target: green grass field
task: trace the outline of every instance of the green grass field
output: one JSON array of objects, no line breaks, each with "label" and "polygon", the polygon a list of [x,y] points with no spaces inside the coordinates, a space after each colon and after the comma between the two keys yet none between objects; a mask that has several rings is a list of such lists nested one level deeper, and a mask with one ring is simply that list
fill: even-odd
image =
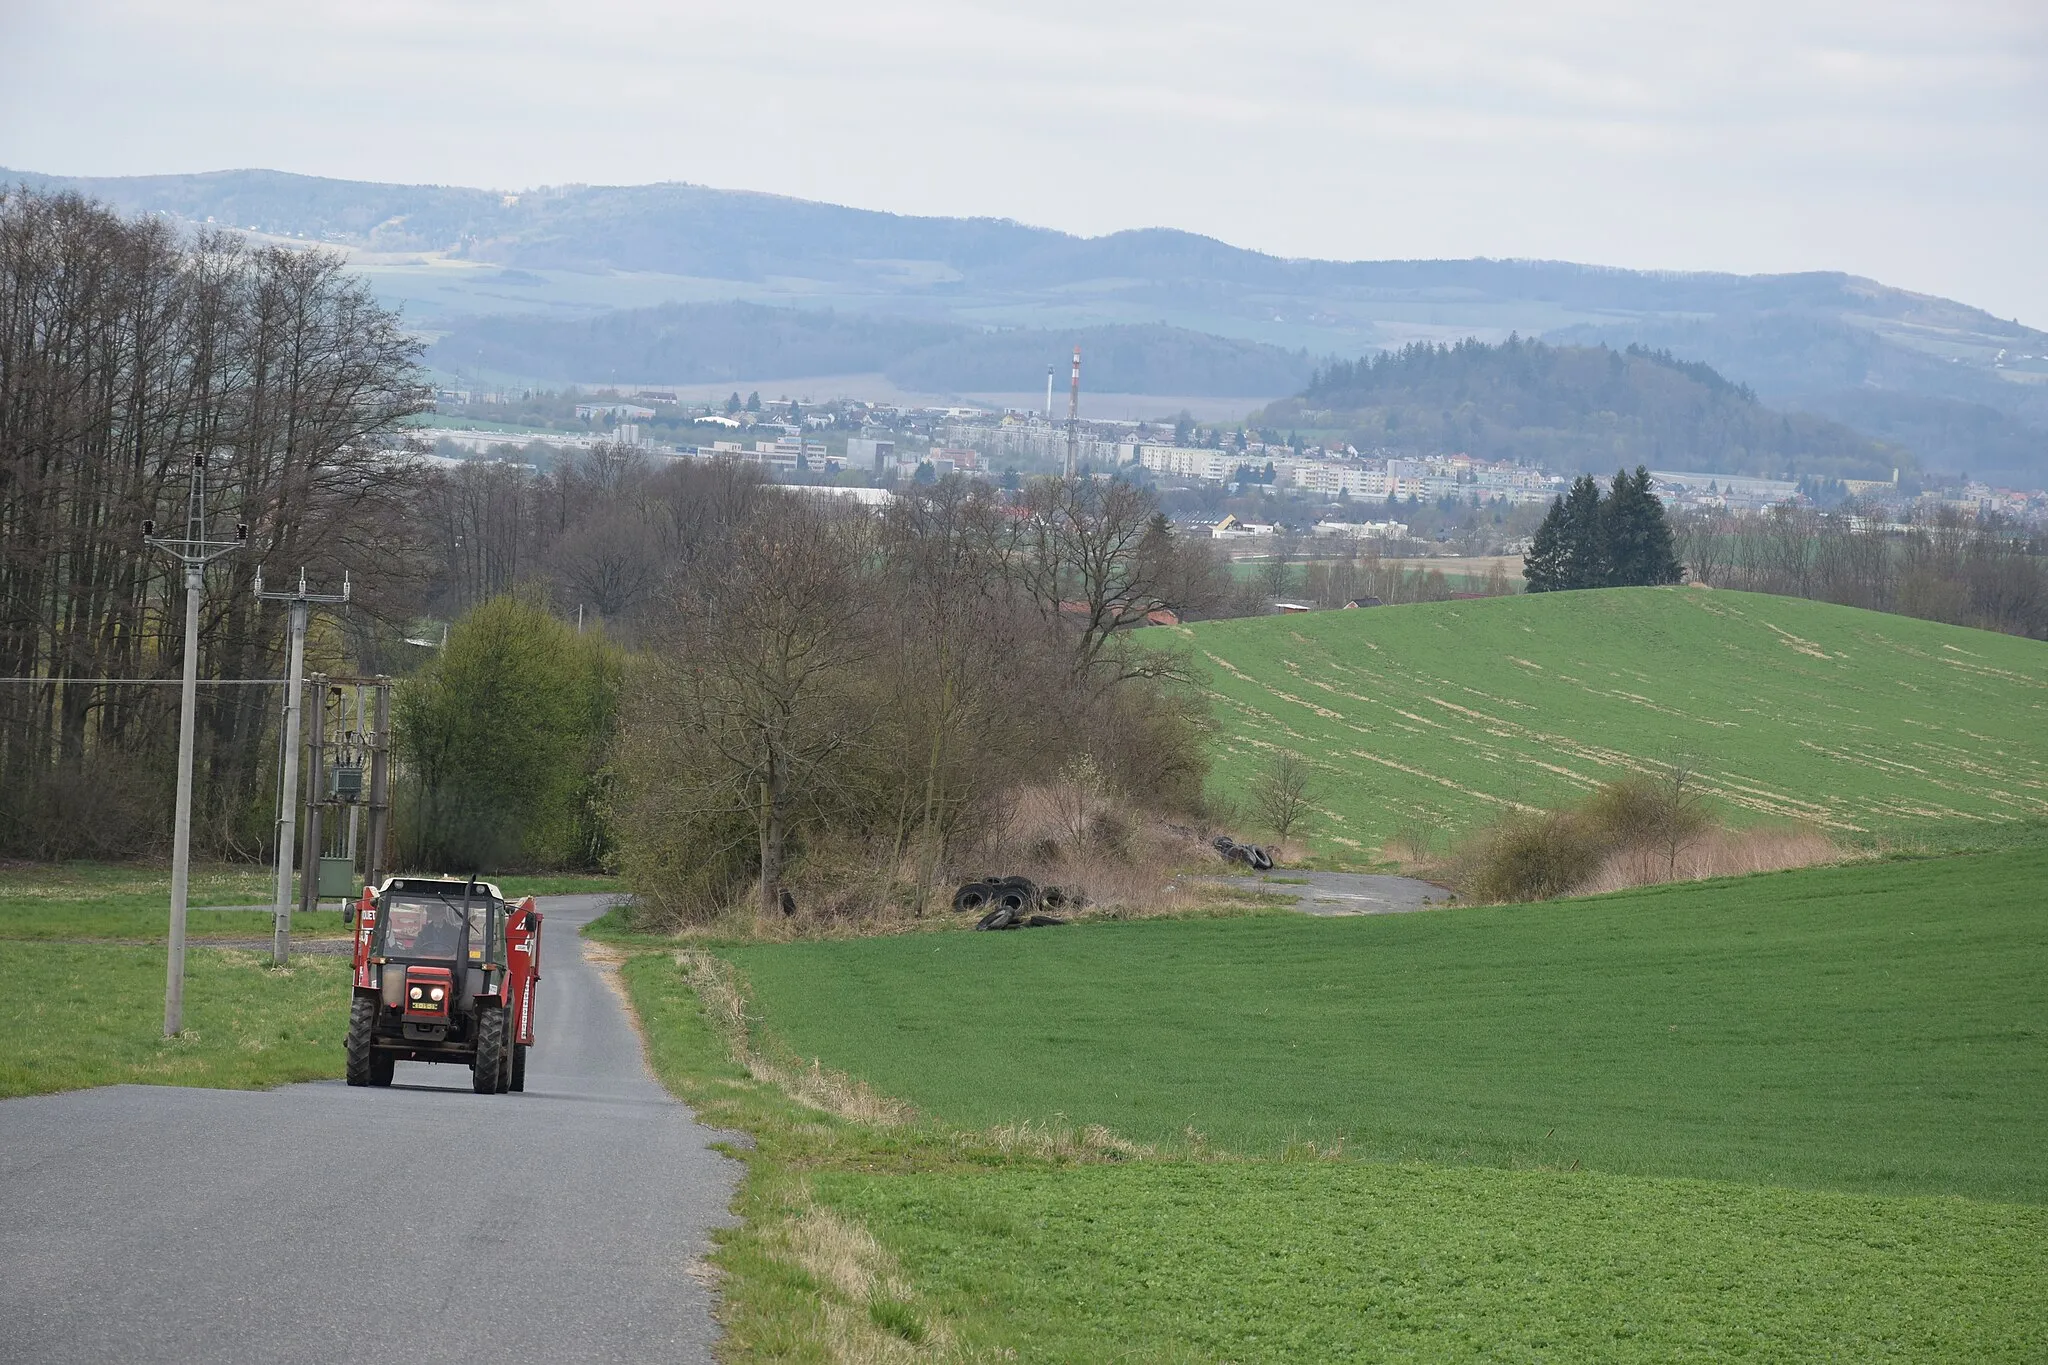
[{"label": "green grass field", "polygon": [[[749,1233],[731,1245],[741,1359],[808,1359],[773,1323],[831,1287],[775,1257],[807,1200],[867,1228],[913,1295],[873,1321],[939,1325],[958,1350],[1037,1361],[1548,1360],[2039,1360],[2048,1354],[2048,1164],[2048,850],[2035,845],[1976,855],[1870,862],[1542,904],[1329,920],[1295,917],[1092,924],[1049,934],[925,936],[721,949],[750,983],[757,1032],[920,1108],[911,1131],[781,1117],[757,1104],[721,1116],[760,1135]],[[699,1104],[735,1105],[730,1066],[693,1057],[712,1041],[668,954],[644,955],[627,972],[660,1068]],[[1152,1154],[1110,1162],[976,1149],[1019,1122],[1045,1130],[1103,1124]]]},{"label": "green grass field", "polygon": [[1293,1142],[1341,1143],[1355,1155],[1720,1179],[1810,1188],[2048,1203],[2048,849],[1816,869],[1536,905],[1337,919],[1294,917],[1090,925],[1046,934],[921,936],[731,950],[769,1026],[801,1056],[819,1058],[950,1123],[973,1127],[1060,1115],[1144,1141],[1174,1144],[1189,1126],[1225,1150],[1271,1156]]},{"label": "green grass field", "polygon": [[175,1040],[162,1039],[165,956],[162,948],[0,941],[0,978],[9,984],[0,997],[0,1097],[121,1083],[182,1084],[245,1089],[340,1075],[349,996],[349,960],[340,956],[297,957],[288,972],[272,971],[267,954],[196,948],[188,953],[184,1032]]},{"label": "green grass field", "polygon": [[1275,748],[1292,749],[1315,764],[1319,797],[1309,840],[1338,859],[1367,857],[1391,836],[1418,829],[1469,830],[1516,806],[1547,807],[1577,800],[1596,785],[1675,751],[1694,756],[1725,815],[1734,821],[1797,820],[1851,839],[1911,834],[1933,824],[1989,824],[2048,816],[2048,643],[1795,599],[1693,589],[1628,589],[1553,594],[1210,622],[1159,634],[1189,647],[1203,668],[1221,731],[1213,787],[1236,791]]},{"label": "green grass field", "polygon": [[868,1225],[961,1338],[1032,1361],[1739,1360],[2039,1361],[2044,1343],[2042,1247],[2048,1246],[2048,1209],[1947,1199],[1888,1199],[1601,1175],[1298,1162],[1243,1164],[1151,1163],[1071,1169],[813,1177],[817,1197]]}]

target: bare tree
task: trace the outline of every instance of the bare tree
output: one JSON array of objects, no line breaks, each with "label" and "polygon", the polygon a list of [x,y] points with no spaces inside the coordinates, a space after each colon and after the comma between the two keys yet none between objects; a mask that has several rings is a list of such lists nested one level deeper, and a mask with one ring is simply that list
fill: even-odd
[{"label": "bare tree", "polygon": [[1666,880],[1676,880],[1679,859],[1707,828],[1709,819],[1694,760],[1684,753],[1672,752],[1661,761],[1652,787],[1658,799],[1653,844],[1664,859]]},{"label": "bare tree", "polygon": [[1003,567],[1022,587],[1047,624],[1069,639],[1074,676],[1109,684],[1171,673],[1179,662],[1169,651],[1127,649],[1128,633],[1149,623],[1157,612],[1174,608],[1167,594],[1171,565],[1150,549],[1154,503],[1144,490],[1120,480],[1040,480],[1032,484],[1019,502],[1023,514],[1004,535]]},{"label": "bare tree", "polygon": [[792,822],[804,808],[831,798],[832,760],[855,742],[869,724],[860,693],[860,665],[873,649],[857,580],[863,556],[858,518],[786,495],[764,502],[750,521],[734,530],[727,556],[702,560],[678,587],[676,614],[656,677],[660,693],[654,704],[673,710],[674,762],[700,766],[739,808],[750,810],[758,839],[759,896],[762,914],[776,914]]},{"label": "bare tree", "polygon": [[1249,793],[1253,810],[1260,820],[1284,839],[1300,825],[1311,809],[1313,774],[1312,766],[1291,751],[1281,750],[1274,753],[1250,784]]}]

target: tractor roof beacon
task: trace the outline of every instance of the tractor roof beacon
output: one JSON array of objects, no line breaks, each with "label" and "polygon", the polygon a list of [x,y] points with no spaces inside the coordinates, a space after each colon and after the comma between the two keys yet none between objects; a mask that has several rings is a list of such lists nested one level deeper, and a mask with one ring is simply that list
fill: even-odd
[{"label": "tractor roof beacon", "polygon": [[509,907],[498,886],[471,878],[395,875],[376,888],[365,887],[357,907],[353,994],[346,1045],[346,1079],[350,1086],[389,1086],[399,1060],[458,1063],[471,1067],[476,1094],[524,1090],[527,1052],[532,1045],[536,988],[540,977],[540,915],[531,896]]}]

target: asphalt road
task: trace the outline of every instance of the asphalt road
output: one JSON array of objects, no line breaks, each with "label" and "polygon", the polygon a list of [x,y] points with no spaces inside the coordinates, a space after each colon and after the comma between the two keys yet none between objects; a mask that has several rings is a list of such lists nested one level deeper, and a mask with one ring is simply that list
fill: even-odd
[{"label": "asphalt road", "polygon": [[707,1147],[721,1136],[696,1124],[647,1072],[637,1037],[602,969],[582,960],[576,929],[603,909],[605,897],[546,897],[541,993],[525,1094],[475,1096],[467,1068],[400,1062],[392,1089],[351,1089],[336,1081],[252,1093],[134,1085],[0,1102],[0,1359],[11,1362],[710,1361],[710,1294],[689,1269],[727,1213],[738,1164]]},{"label": "asphalt road", "polygon": [[1280,869],[1270,873],[1253,874],[1264,892],[1294,898],[1296,910],[1315,916],[1337,916],[1400,913],[1445,906],[1456,899],[1450,889],[1418,879],[1387,875]]}]

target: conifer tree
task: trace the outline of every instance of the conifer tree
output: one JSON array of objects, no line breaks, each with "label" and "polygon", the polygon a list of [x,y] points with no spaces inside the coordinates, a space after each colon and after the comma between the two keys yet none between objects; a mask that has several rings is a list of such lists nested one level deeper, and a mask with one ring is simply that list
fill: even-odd
[{"label": "conifer tree", "polygon": [[1559,534],[1559,588],[1576,589],[1606,586],[1609,578],[1610,560],[1602,501],[1598,484],[1590,475],[1580,475],[1562,501]]},{"label": "conifer tree", "polygon": [[1567,586],[1562,580],[1561,543],[1564,508],[1563,498],[1558,497],[1533,537],[1531,550],[1525,557],[1524,575],[1529,592],[1557,591]]},{"label": "conifer tree", "polygon": [[1650,491],[1650,473],[1640,464],[1633,475],[1618,470],[1603,510],[1609,559],[1606,583],[1611,586],[1645,586],[1680,582],[1683,571],[1675,556],[1671,532],[1660,500]]}]

